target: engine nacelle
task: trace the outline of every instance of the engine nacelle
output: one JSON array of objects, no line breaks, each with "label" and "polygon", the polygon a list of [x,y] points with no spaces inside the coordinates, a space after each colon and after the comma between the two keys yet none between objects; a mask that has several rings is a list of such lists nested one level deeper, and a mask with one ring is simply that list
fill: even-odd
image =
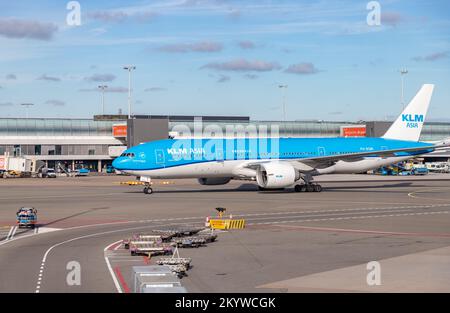
[{"label": "engine nacelle", "polygon": [[224,178],[220,177],[218,178],[199,178],[198,181],[201,185],[223,185],[229,183],[231,180],[231,178]]},{"label": "engine nacelle", "polygon": [[285,188],[293,185],[296,181],[300,179],[300,175],[293,166],[287,163],[275,162],[270,163],[261,164],[257,172],[256,179],[259,186],[263,188],[270,189]]}]

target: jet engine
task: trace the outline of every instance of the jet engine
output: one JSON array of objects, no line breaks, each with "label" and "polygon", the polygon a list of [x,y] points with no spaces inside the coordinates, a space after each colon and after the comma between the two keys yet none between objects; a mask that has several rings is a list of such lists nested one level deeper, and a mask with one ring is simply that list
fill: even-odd
[{"label": "jet engine", "polygon": [[275,162],[267,163],[260,164],[259,168],[257,171],[256,178],[258,185],[262,188],[270,189],[285,188],[293,185],[296,181],[300,179],[300,175],[298,171],[295,170],[293,166],[287,163]]},{"label": "jet engine", "polygon": [[228,177],[223,178],[219,177],[220,178],[199,178],[198,181],[201,185],[223,185],[229,183],[231,180],[231,178],[226,178]]}]

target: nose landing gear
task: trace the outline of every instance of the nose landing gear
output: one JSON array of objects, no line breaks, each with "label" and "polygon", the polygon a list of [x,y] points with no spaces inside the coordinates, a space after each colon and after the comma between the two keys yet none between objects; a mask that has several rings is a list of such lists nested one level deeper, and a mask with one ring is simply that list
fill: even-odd
[{"label": "nose landing gear", "polygon": [[144,186],[143,192],[146,194],[151,194],[153,193],[153,189],[151,187],[147,186],[145,188]]}]

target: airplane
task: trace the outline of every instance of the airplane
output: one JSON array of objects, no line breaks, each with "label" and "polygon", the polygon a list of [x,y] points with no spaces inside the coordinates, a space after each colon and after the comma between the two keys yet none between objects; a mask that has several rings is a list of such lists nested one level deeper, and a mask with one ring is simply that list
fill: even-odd
[{"label": "airplane", "polygon": [[[360,173],[400,162],[447,147],[450,143],[445,141],[434,144],[419,141],[420,136],[434,88],[433,84],[424,84],[416,95],[383,136],[379,138],[342,138],[280,138],[275,141],[271,138],[195,139],[166,139],[141,144],[130,148],[113,161],[113,167],[122,172],[139,177],[141,181],[147,182],[143,193],[152,194],[151,179],[168,179],[197,178],[200,185],[220,185],[227,184],[233,179],[256,181],[260,190],[286,189],[294,187],[295,192],[322,192],[322,186],[313,182],[313,177],[318,175]],[[258,150],[262,145],[266,148]]]}]

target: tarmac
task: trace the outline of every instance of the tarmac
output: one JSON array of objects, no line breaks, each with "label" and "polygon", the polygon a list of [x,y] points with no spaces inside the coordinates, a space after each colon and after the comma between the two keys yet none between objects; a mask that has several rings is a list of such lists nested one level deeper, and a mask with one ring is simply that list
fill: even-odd
[{"label": "tarmac", "polygon": [[[224,186],[201,186],[194,180],[154,181],[154,195],[144,195],[142,187],[119,185],[132,177],[114,176],[43,179],[5,179],[0,181],[0,292],[131,292],[131,266],[153,264],[156,260],[132,255],[120,245],[120,241],[134,233],[147,232],[155,229],[205,225],[205,217],[216,215],[215,207],[227,207],[226,215],[246,219],[246,229],[220,232],[218,241],[199,248],[179,249],[182,257],[191,257],[193,267],[180,282],[190,292],[450,292],[450,174],[432,174],[422,177],[395,177],[364,175],[331,175],[318,178],[325,190],[321,193],[296,193],[291,190],[258,192],[254,182],[234,181]],[[21,206],[33,206],[38,210],[39,226],[36,230],[15,229],[15,214]],[[70,285],[67,280],[72,260],[81,265],[81,285]],[[367,278],[371,273],[367,263],[377,261],[380,267],[380,285],[367,284]]]}]

